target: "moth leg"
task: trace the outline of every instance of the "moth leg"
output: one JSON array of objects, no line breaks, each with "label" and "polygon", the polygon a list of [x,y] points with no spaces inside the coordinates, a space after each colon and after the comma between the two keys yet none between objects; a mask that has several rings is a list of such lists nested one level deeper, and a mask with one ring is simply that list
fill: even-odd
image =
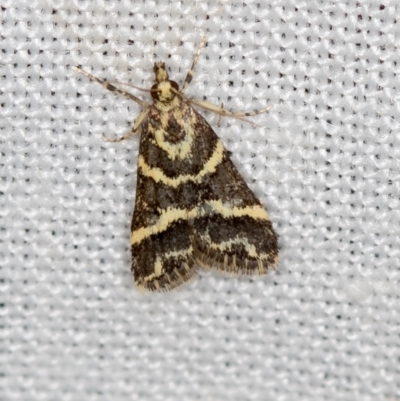
[{"label": "moth leg", "polygon": [[117,138],[108,138],[103,135],[102,139],[107,142],[120,142],[124,140],[126,140],[137,134],[139,128],[143,122],[147,117],[149,109],[146,109],[139,115],[135,122],[132,126],[130,131],[126,134],[121,137]]},{"label": "moth leg", "polygon": [[194,75],[194,70],[199,58],[201,51],[204,46],[206,42],[206,36],[205,34],[202,38],[197,50],[194,56],[192,64],[190,69],[187,74],[183,85],[181,90],[179,91],[184,94],[185,89],[188,87],[192,80]]},{"label": "moth leg", "polygon": [[226,116],[236,118],[253,124],[255,123],[245,118],[246,117],[250,117],[265,113],[267,113],[273,106],[268,106],[262,109],[258,110],[249,111],[241,112],[232,112],[228,110],[218,106],[206,101],[202,101],[190,99],[187,99],[187,101],[195,105],[204,109],[215,113],[221,116]]},{"label": "moth leg", "polygon": [[149,105],[148,104],[137,97],[127,92],[120,89],[108,82],[104,80],[102,80],[90,74],[78,67],[72,66],[71,68],[75,71],[80,73],[84,75],[90,79],[91,80],[98,83],[104,87],[106,89],[116,93],[120,94],[129,99],[132,100],[137,103],[143,107],[148,107]]},{"label": "moth leg", "polygon": [[[218,118],[217,125],[219,127],[222,121],[222,117],[224,117],[220,114]],[[223,101],[221,104],[221,109],[223,109]]]}]

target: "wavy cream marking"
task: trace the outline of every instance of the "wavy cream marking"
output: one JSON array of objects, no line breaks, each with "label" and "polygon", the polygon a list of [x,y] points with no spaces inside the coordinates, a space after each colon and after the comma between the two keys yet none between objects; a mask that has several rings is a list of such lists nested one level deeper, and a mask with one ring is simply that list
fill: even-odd
[{"label": "wavy cream marking", "polygon": [[216,200],[212,201],[205,202],[215,211],[221,215],[226,218],[233,217],[241,217],[245,216],[250,217],[254,219],[269,220],[269,216],[263,207],[259,205],[248,206],[244,207],[233,207],[226,203]]},{"label": "wavy cream marking", "polygon": [[222,242],[218,244],[214,243],[210,241],[207,241],[208,247],[214,250],[219,251],[223,253],[228,250],[229,251],[231,250],[233,245],[243,245],[245,248],[249,257],[253,257],[259,260],[266,260],[270,258],[270,254],[257,252],[256,247],[253,245],[248,243],[247,238],[235,238],[235,239],[227,241]]},{"label": "wavy cream marking", "polygon": [[151,274],[143,278],[145,282],[150,281],[157,277],[161,276],[163,272],[163,268],[161,259],[158,256],[154,264],[154,273]]},{"label": "wavy cream marking", "polygon": [[156,223],[150,226],[142,227],[132,232],[131,239],[131,243],[132,245],[140,243],[144,239],[154,234],[157,234],[166,231],[171,224],[179,220],[188,220],[203,216],[206,214],[207,205],[211,207],[213,212],[217,213],[226,218],[233,217],[240,217],[247,216],[254,219],[269,220],[268,215],[264,209],[260,205],[249,206],[241,208],[237,207],[232,207],[219,201],[208,201],[205,204],[189,210],[185,209],[169,208],[161,211],[161,215]]},{"label": "wavy cream marking", "polygon": [[191,245],[190,247],[183,250],[177,251],[172,251],[168,253],[163,254],[163,256],[165,259],[172,258],[178,258],[182,256],[186,256],[192,254],[193,252],[193,248]]},{"label": "wavy cream marking", "polygon": [[170,178],[165,175],[162,170],[156,167],[152,168],[145,161],[144,156],[139,156],[138,161],[138,166],[141,170],[142,174],[147,177],[152,178],[156,182],[161,182],[169,186],[176,188],[180,185],[189,181],[199,183],[205,175],[214,173],[216,171],[217,167],[222,161],[224,152],[224,148],[221,142],[218,141],[215,149],[212,155],[204,165],[203,169],[199,173],[195,175],[185,174],[187,175],[182,174],[176,178]]},{"label": "wavy cream marking", "polygon": [[164,231],[173,223],[179,220],[186,220],[196,218],[199,214],[199,208],[194,208],[190,210],[184,209],[168,208],[162,211],[157,223],[150,226],[140,228],[132,233],[131,238],[131,244],[133,245],[139,243],[144,239],[150,236]]},{"label": "wavy cream marking", "polygon": [[165,112],[160,114],[161,123],[161,127],[156,127],[150,124],[149,126],[149,130],[154,136],[156,145],[165,151],[170,159],[174,160],[178,158],[182,160],[189,156],[192,152],[192,147],[195,135],[192,122],[187,119],[183,118],[182,110],[180,108],[176,108],[173,112],[175,120],[179,122],[182,121],[181,126],[185,133],[183,140],[173,143],[165,140],[166,133],[165,128],[168,127],[169,114]]},{"label": "wavy cream marking", "polygon": [[[158,256],[154,264],[154,273],[151,274],[143,278],[145,282],[153,280],[153,279],[161,276],[164,272],[162,259]],[[163,254],[163,258],[166,259],[174,257],[175,258],[192,254],[193,250],[192,246],[190,246],[190,247],[184,250],[170,252],[166,254]]]},{"label": "wavy cream marking", "polygon": [[255,258],[259,258],[259,254],[256,250],[255,246],[248,243],[247,238],[240,238],[238,237],[222,242],[218,244],[213,242],[209,236],[210,235],[205,235],[200,237],[207,243],[209,248],[222,252],[227,250],[231,250],[233,245],[244,245],[247,251],[248,255]]}]

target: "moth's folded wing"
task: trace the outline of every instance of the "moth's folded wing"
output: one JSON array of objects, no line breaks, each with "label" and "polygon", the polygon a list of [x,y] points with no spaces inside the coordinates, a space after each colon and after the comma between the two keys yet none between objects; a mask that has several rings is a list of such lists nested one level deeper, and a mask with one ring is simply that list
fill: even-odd
[{"label": "moth's folded wing", "polygon": [[225,150],[224,155],[215,172],[204,177],[202,184],[202,215],[193,221],[194,235],[194,248],[196,262],[203,267],[216,268],[231,273],[251,275],[266,274],[271,268],[275,268],[279,261],[279,250],[277,238],[267,213],[264,208],[247,185],[229,158]]},{"label": "moth's folded wing", "polygon": [[166,202],[158,202],[157,198],[161,195],[152,181],[138,172],[137,198],[132,221],[131,248],[132,252],[132,270],[137,288],[149,291],[167,291],[179,286],[195,277],[193,254],[193,248],[191,242],[191,231],[186,210],[172,207],[162,208],[156,207]]}]

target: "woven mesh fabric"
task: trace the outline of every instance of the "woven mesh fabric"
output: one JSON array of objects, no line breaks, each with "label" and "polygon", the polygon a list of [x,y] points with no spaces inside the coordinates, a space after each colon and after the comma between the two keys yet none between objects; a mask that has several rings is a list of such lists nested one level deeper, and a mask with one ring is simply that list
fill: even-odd
[{"label": "woven mesh fabric", "polygon": [[[1,1],[1,95],[0,248],[2,315],[0,400],[233,400],[309,400],[400,401],[399,292],[400,183],[399,82],[400,7],[397,0],[333,1],[286,0],[274,1],[128,1]],[[159,59],[168,62],[171,78],[182,84],[201,36],[209,35],[188,94],[237,111],[273,106],[271,113],[255,118],[258,126],[225,117],[218,128],[218,116],[204,113],[228,148],[237,167],[268,210],[280,238],[282,260],[278,272],[259,279],[227,277],[204,271],[198,281],[172,293],[142,295],[134,287],[130,272],[129,234],[135,194],[138,137],[118,144],[102,142],[102,135],[115,138],[127,132],[140,107],[76,73],[69,66],[80,65],[97,76],[149,88],[153,81],[152,64]],[[136,95],[149,100],[149,94],[130,88]]]}]

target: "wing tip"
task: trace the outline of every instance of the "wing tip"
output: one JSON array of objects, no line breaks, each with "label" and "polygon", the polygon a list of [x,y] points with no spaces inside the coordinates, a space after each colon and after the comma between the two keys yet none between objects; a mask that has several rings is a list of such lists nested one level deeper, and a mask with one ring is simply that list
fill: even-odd
[{"label": "wing tip", "polygon": [[197,248],[195,250],[194,257],[197,264],[203,268],[220,271],[232,275],[257,276],[265,275],[272,270],[276,271],[280,261],[278,249],[274,250],[267,254],[263,254],[263,257],[257,258],[238,258],[236,254],[230,255],[226,253],[217,252],[209,248],[207,250],[201,251]]},{"label": "wing tip", "polygon": [[175,269],[170,273],[166,272],[159,276],[155,277],[150,280],[146,280],[142,277],[135,278],[135,282],[136,286],[140,292],[167,292],[189,283],[195,280],[197,276],[196,272],[194,268],[193,263],[182,263],[181,268],[179,269]]}]

